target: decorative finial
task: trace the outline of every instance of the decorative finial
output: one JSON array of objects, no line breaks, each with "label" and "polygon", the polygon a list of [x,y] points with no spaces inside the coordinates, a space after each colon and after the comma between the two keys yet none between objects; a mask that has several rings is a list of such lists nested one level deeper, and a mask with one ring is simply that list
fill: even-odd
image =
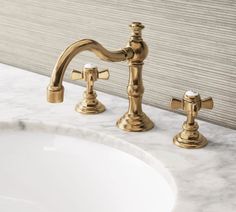
[{"label": "decorative finial", "polygon": [[141,32],[144,27],[145,26],[141,24],[143,23],[137,22],[131,22],[133,23],[129,25],[132,30],[132,38],[135,39],[139,39],[137,40],[143,39],[141,38],[142,34]]}]

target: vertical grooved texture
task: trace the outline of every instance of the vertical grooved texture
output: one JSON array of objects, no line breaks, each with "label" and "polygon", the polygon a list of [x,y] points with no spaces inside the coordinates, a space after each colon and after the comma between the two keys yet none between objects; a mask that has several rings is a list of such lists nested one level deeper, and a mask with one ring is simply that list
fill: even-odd
[{"label": "vertical grooved texture", "polygon": [[[236,5],[236,1],[230,0],[158,0],[128,1],[104,0],[88,1],[50,0],[43,1],[35,0],[0,0],[0,62],[5,63],[46,75],[50,75],[58,56],[70,43],[83,38],[91,38],[96,40],[112,51],[125,46],[131,33],[128,26],[132,21],[141,21],[146,27],[143,32],[143,36],[149,47],[149,55],[145,63],[143,74],[145,91],[144,102],[161,108],[168,109],[171,96],[181,97],[185,90],[192,89],[197,90],[204,97],[212,96],[215,102],[215,108],[211,111],[201,111],[199,116],[203,119],[222,125],[236,129]],[[93,63],[102,68],[109,67],[111,76],[109,81],[101,81],[96,83],[96,88],[105,92],[125,97],[128,78],[128,68],[126,63],[108,63],[100,61],[91,53],[85,52],[74,59],[68,68],[66,75],[68,81],[70,72],[74,68],[79,69],[86,63]],[[80,99],[81,94],[77,93]]]}]

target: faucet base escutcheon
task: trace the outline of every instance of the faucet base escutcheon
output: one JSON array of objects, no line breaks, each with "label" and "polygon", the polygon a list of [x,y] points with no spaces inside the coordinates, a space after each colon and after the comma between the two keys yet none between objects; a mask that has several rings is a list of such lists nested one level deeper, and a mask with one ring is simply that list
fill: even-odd
[{"label": "faucet base escutcheon", "polygon": [[92,93],[94,94],[87,94],[86,90],[84,93],[84,97],[82,101],[76,105],[75,110],[80,113],[85,114],[97,114],[101,113],[105,111],[105,107],[100,101],[96,99],[97,96],[95,92]]},{"label": "faucet base escutcheon", "polygon": [[116,125],[121,129],[126,131],[141,132],[147,131],[153,128],[154,126],[154,124],[153,123],[145,113],[139,114],[141,115],[136,115],[130,114],[127,112],[117,121]]},{"label": "faucet base escutcheon", "polygon": [[201,148],[207,145],[208,143],[207,139],[198,131],[199,126],[198,126],[197,122],[194,122],[194,124],[189,124],[186,122],[184,122],[182,132],[178,133],[173,139],[173,143],[178,146],[184,148],[190,149],[194,149]]}]

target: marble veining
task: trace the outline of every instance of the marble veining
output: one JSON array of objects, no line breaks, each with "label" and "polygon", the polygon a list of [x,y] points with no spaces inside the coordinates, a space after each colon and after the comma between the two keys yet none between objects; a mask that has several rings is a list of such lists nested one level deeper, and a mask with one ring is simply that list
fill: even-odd
[{"label": "marble veining", "polygon": [[160,169],[164,173],[172,187],[177,193],[177,199],[173,212],[216,212],[221,211],[232,212],[236,211],[236,167],[235,163],[236,159],[236,130],[226,128],[202,121],[198,121],[200,127],[200,131],[209,139],[209,144],[206,148],[195,150],[188,150],[179,148],[172,144],[172,137],[181,129],[182,123],[185,119],[184,116],[145,105],[143,107],[145,112],[149,115],[156,125],[154,129],[150,131],[142,133],[130,133],[122,131],[115,126],[116,120],[126,111],[128,100],[102,93],[98,93],[99,97],[107,108],[106,112],[98,115],[88,116],[77,113],[74,110],[75,105],[80,99],[84,88],[74,85],[68,83],[64,83],[65,89],[65,99],[63,104],[51,104],[46,101],[46,88],[50,78],[5,65],[0,63],[1,76],[0,79],[0,130],[17,129],[40,130],[66,134],[94,137],[96,141],[113,147],[129,153],[144,161],[155,168]]}]

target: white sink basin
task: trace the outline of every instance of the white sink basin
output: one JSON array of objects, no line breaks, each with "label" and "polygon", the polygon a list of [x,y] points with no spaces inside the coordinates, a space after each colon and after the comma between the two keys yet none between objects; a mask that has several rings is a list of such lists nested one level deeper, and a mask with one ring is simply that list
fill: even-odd
[{"label": "white sink basin", "polygon": [[174,193],[163,176],[154,169],[135,157],[116,149],[95,142],[87,141],[79,137],[75,137],[51,134],[38,131],[4,130],[0,134],[0,212],[97,212],[164,212],[171,211],[174,203]]}]

